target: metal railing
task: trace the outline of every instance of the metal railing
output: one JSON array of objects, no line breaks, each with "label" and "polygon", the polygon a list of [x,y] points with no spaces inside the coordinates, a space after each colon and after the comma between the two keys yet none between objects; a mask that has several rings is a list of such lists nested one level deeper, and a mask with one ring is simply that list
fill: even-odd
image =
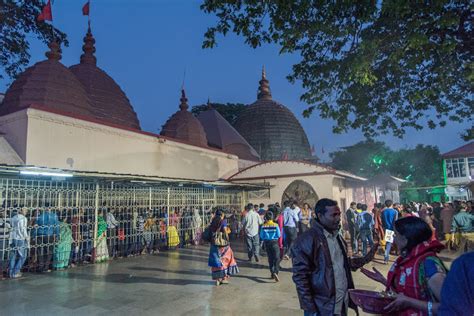
[{"label": "metal railing", "polygon": [[[227,213],[231,224],[235,229],[239,229],[240,215],[245,196],[242,191],[233,189],[224,189],[200,186],[166,186],[126,183],[83,181],[63,181],[0,177],[0,268],[3,273],[7,272],[10,258],[22,252],[27,256],[21,271],[45,271],[53,269],[62,269],[78,264],[101,262],[114,257],[125,257],[151,253],[164,249],[183,247],[200,243],[202,230],[210,223],[211,211],[215,208],[221,208]],[[15,246],[11,239],[14,233],[11,226],[13,217],[20,212],[24,212],[28,223],[27,227],[28,239],[24,246]]]}]

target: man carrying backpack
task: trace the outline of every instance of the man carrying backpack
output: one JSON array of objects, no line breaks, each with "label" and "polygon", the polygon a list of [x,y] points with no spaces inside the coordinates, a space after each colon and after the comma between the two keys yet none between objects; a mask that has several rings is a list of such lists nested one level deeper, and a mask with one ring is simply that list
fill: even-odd
[{"label": "man carrying backpack", "polygon": [[362,212],[358,215],[358,224],[360,237],[362,241],[362,254],[364,257],[367,253],[367,241],[372,249],[373,245],[374,247],[373,236],[372,238],[374,223],[373,215],[368,212],[368,207],[366,204],[362,204],[361,208]]}]

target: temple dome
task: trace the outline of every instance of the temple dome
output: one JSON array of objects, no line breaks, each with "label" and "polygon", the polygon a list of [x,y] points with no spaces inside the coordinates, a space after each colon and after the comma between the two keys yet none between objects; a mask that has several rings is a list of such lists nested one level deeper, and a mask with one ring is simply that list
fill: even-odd
[{"label": "temple dome", "polygon": [[183,89],[181,93],[182,94],[181,98],[180,110],[173,114],[163,126],[160,135],[181,140],[196,146],[207,147],[207,141],[206,134],[203,127],[198,119],[193,114],[188,111],[188,107],[187,100],[184,89]]},{"label": "temple dome", "polygon": [[95,42],[90,27],[84,39],[83,52],[81,56],[79,64],[71,66],[70,69],[83,85],[92,105],[93,114],[97,119],[135,129],[140,129],[139,121],[136,113],[131,105],[129,100],[118,84],[104,71],[96,66],[96,57],[94,56],[95,48]]},{"label": "temple dome", "polygon": [[37,63],[24,71],[18,77],[10,86],[6,92],[3,102],[0,105],[0,115],[17,111],[34,104],[47,107],[51,109],[72,114],[77,114],[92,117],[92,106],[84,88],[73,73],[69,69],[59,62],[61,58],[60,46],[53,41],[49,46],[51,50],[46,53],[48,59]]},{"label": "temple dome", "polygon": [[288,108],[272,99],[268,80],[266,79],[265,70],[263,70],[258,93],[257,101],[247,107],[239,116],[235,125],[236,129],[259,154],[261,159],[265,161],[288,159],[291,160],[302,160],[311,158],[311,151],[307,135],[298,120]]}]

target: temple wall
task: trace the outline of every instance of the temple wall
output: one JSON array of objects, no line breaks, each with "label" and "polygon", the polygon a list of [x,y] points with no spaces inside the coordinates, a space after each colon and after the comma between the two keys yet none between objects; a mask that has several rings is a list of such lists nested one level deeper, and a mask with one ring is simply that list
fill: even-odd
[{"label": "temple wall", "polygon": [[27,136],[28,122],[28,118],[26,114],[26,110],[2,116],[0,118],[0,133],[4,134],[3,136],[18,155],[24,162],[26,158]]},{"label": "temple wall", "polygon": [[[25,164],[45,167],[85,171],[92,171],[116,173],[192,179],[213,180],[226,177],[238,171],[238,160],[237,156],[218,151],[198,147],[161,138],[156,135],[125,130],[30,108],[20,113],[27,112],[22,116],[27,118],[27,144],[23,154]],[[25,124],[14,123],[0,124],[0,130],[15,140],[10,142],[20,154],[25,142],[25,138],[16,140],[21,136],[18,132],[21,128],[25,129]]]},{"label": "temple wall", "polygon": [[[264,203],[265,205],[272,204],[276,202],[282,203],[283,194],[288,186],[295,180],[301,180],[310,184],[316,193],[319,199],[324,198],[328,198],[336,200],[340,205],[341,201],[341,198],[345,198],[348,202],[352,196],[352,188],[345,188],[334,187],[333,181],[335,177],[332,175],[311,175],[309,176],[288,177],[274,178],[268,177],[270,178],[255,180],[243,180],[241,182],[261,184],[265,181],[265,183],[271,186],[269,197],[249,199],[251,203]],[[310,206],[314,208],[314,205]]]}]

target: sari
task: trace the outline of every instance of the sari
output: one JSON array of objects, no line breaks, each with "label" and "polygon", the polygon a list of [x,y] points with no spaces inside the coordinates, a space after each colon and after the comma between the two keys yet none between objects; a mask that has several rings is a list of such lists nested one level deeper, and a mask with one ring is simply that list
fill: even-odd
[{"label": "sari", "polygon": [[71,247],[73,240],[72,231],[68,223],[60,222],[59,228],[60,232],[59,241],[55,246],[54,250],[53,263],[53,269],[63,269],[69,267],[69,261],[71,253]]},{"label": "sari", "polygon": [[103,262],[107,261],[109,257],[107,245],[106,241],[107,237],[106,235],[107,229],[107,225],[103,217],[102,216],[98,216],[97,238],[96,249],[96,253],[95,262]]},{"label": "sari", "polygon": [[178,232],[175,226],[169,226],[167,232],[168,247],[172,248],[177,247],[180,243],[180,239],[178,233]]},{"label": "sari", "polygon": [[201,241],[202,231],[202,220],[198,209],[194,209],[194,215],[192,219],[192,234],[193,244],[195,245],[199,245]]},{"label": "sari", "polygon": [[[230,276],[238,273],[239,271],[233,252],[230,246],[230,244],[226,246],[220,247],[215,245],[211,243],[208,261],[208,266],[211,267],[211,274],[213,280],[227,280]],[[227,230],[227,225],[225,219],[220,226],[220,230]]]}]

